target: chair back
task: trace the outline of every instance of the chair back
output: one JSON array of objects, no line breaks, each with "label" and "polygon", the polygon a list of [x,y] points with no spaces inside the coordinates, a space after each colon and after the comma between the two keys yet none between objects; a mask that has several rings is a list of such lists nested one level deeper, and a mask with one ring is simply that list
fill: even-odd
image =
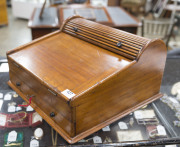
[{"label": "chair back", "polygon": [[162,19],[154,20],[142,19],[142,36],[145,37],[152,39],[159,38],[165,41],[166,45],[168,45],[169,39],[172,33],[172,29],[174,25],[175,21],[171,21],[168,19]]}]

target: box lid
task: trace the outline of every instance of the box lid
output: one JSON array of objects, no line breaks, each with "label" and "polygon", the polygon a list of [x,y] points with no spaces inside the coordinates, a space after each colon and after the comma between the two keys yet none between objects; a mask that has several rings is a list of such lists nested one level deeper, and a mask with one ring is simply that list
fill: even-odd
[{"label": "box lid", "polygon": [[71,36],[67,34],[62,32],[58,32],[51,36],[40,40],[23,48],[23,49],[13,53],[8,56],[20,65],[28,70],[33,74],[34,74],[40,79],[49,85],[53,88],[61,92],[68,89],[74,93],[77,94],[81,93],[91,87],[98,83],[117,71],[122,69],[131,64],[130,60],[102,48],[94,45],[87,42]]},{"label": "box lid", "polygon": [[[96,86],[102,82],[106,79],[120,71],[134,64],[139,57],[143,51],[144,46],[148,44],[149,40],[144,38],[111,28],[106,26],[91,22],[77,16],[75,16],[65,21],[60,30],[54,33],[34,41],[29,44],[9,52],[8,57],[15,61],[18,64],[34,75],[49,87],[58,93],[63,94],[67,101],[73,97],[77,96]],[[74,93],[69,98],[65,93],[66,92]],[[74,30],[77,28],[78,31]],[[120,43],[120,46],[117,45]]]}]

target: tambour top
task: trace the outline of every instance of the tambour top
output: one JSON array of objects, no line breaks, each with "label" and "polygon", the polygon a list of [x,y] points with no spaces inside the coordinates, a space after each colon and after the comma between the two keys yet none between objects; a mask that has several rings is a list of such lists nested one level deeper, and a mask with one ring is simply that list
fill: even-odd
[{"label": "tambour top", "polygon": [[137,59],[142,50],[144,46],[150,42],[150,39],[145,38],[138,36],[119,30],[103,25],[87,20],[77,16],[68,19],[64,24],[61,29],[64,32],[84,40],[108,50],[109,50],[116,53],[133,60]]}]

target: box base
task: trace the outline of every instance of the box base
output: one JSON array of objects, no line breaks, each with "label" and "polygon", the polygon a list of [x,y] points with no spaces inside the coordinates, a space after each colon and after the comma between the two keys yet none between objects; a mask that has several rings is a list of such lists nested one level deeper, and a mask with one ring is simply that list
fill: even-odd
[{"label": "box base", "polygon": [[[75,143],[84,138],[95,132],[96,132],[102,128],[103,128],[108,125],[109,125],[114,122],[125,116],[134,111],[152,102],[157,99],[161,98],[164,95],[160,93],[159,93],[155,95],[154,96],[149,98],[135,106],[130,108],[123,112],[107,120],[102,123],[101,123],[86,131],[74,137],[70,137],[62,128],[57,125],[50,119],[49,120],[49,116],[42,111],[39,107],[37,107],[35,103],[31,102],[31,104],[32,108],[40,114],[44,120],[58,132],[67,142],[71,144]],[[8,85],[14,90],[27,102],[29,102],[28,101],[25,95],[18,89],[17,89],[15,85],[13,85],[11,81],[8,81]]]}]

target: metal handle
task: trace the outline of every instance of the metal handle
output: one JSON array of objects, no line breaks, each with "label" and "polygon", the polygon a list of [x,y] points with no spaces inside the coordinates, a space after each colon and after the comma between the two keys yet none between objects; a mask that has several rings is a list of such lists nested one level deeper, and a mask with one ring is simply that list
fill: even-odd
[{"label": "metal handle", "polygon": [[50,117],[54,117],[55,115],[54,111],[53,113],[52,111],[50,114]]},{"label": "metal handle", "polygon": [[20,82],[16,82],[16,86],[21,86],[21,83]]}]

